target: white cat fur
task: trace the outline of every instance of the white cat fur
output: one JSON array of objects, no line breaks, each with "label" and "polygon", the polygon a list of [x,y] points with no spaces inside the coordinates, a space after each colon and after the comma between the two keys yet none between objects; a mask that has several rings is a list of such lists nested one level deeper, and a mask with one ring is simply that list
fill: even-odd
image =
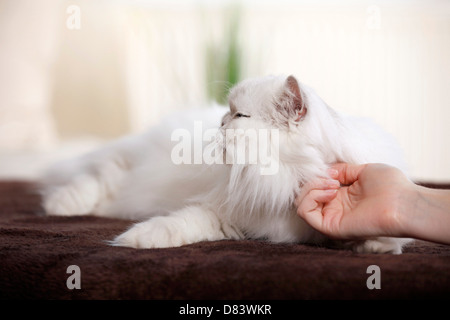
[{"label": "white cat fur", "polygon": [[[172,247],[203,241],[252,238],[275,242],[330,243],[328,239],[313,229],[296,215],[294,200],[303,183],[320,176],[326,176],[328,165],[336,162],[363,163],[376,162],[385,163],[406,171],[401,150],[392,137],[368,120],[346,116],[328,107],[312,89],[303,84],[299,85],[301,101],[308,112],[297,122],[292,101],[294,93],[289,89],[288,78],[283,75],[244,80],[232,89],[229,98],[232,113],[226,108],[218,107],[183,112],[170,116],[144,134],[123,138],[84,156],[61,163],[50,169],[44,178],[43,205],[49,215],[93,215],[142,220],[112,241],[113,245],[140,248]],[[175,129],[186,128],[193,134],[194,121],[201,121],[204,130],[219,127],[223,118],[224,123],[220,130],[232,129],[267,128],[279,130],[279,155],[273,155],[279,163],[278,174],[260,175],[260,165],[238,164],[187,164],[175,165],[171,158],[172,147],[171,134]],[[381,252],[400,253],[407,239],[378,238],[355,242],[338,242],[340,247],[349,247],[358,252]],[[233,117],[238,112],[251,117]],[[229,147],[228,141],[223,146],[226,152]]]}]

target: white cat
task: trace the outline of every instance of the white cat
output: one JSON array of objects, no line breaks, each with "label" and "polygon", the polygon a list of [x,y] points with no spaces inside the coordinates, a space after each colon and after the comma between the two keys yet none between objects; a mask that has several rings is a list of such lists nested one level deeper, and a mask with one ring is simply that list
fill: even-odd
[{"label": "white cat", "polygon": [[[328,107],[310,88],[300,83],[292,76],[270,76],[246,80],[233,87],[229,95],[230,110],[218,107],[183,113],[169,117],[143,135],[123,138],[87,155],[61,163],[50,169],[44,178],[43,205],[49,215],[93,215],[143,220],[112,240],[112,245],[139,248],[174,247],[197,242],[227,239],[263,239],[274,242],[331,243],[343,247],[349,247],[358,252],[381,252],[400,253],[408,239],[379,238],[355,242],[332,242],[297,216],[294,200],[303,183],[320,176],[325,177],[329,164],[340,162],[356,163],[379,162],[405,169],[400,149],[390,136],[367,120],[345,116]],[[215,163],[207,164],[195,154],[187,155],[186,159],[191,160],[197,157],[195,164],[174,164],[175,148],[180,146],[180,140],[173,142],[176,129],[183,128],[195,138],[212,128],[217,128],[222,123],[212,144]],[[268,174],[261,171],[268,166],[260,161],[252,162],[247,158],[243,163],[236,161],[236,137],[244,137],[243,128],[276,133],[267,140],[268,149],[265,153],[276,171]],[[246,135],[249,140],[255,140],[262,145],[261,136]],[[188,141],[195,151],[199,141]],[[244,148],[249,158],[250,152],[248,143]],[[195,126],[201,123],[201,132]]]}]

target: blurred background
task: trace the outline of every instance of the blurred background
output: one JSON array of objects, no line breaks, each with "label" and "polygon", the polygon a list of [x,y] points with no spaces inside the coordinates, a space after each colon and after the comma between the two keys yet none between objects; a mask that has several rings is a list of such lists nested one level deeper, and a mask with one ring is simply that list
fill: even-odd
[{"label": "blurred background", "polygon": [[290,1],[284,0],[201,1],[183,0],[0,0],[0,179],[34,179],[49,162],[81,153],[119,136],[141,132],[167,114],[181,109],[205,107],[226,102],[227,88],[243,78],[273,74],[293,74],[302,82],[314,88],[331,107],[346,113],[371,118],[396,137],[403,148],[414,180],[450,182],[450,0],[391,0],[387,1],[341,0]]}]

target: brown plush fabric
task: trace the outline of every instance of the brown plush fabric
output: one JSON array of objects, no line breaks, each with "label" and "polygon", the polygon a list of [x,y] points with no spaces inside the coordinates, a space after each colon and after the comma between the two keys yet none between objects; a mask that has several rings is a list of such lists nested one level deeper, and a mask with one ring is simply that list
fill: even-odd
[{"label": "brown plush fabric", "polygon": [[[140,250],[107,246],[107,242],[130,226],[132,222],[91,216],[75,217],[46,217],[41,209],[39,196],[28,191],[32,184],[24,182],[0,182],[0,299],[11,299],[374,299],[397,298],[450,298],[450,247],[419,241],[406,248],[405,253],[399,256],[384,254],[356,254],[351,252],[298,244],[272,244],[261,241],[228,241],[204,242],[177,248]],[[381,289],[369,290],[365,284],[369,276],[366,272],[369,265],[379,265],[381,272]],[[81,289],[67,289],[66,282],[68,276],[67,267],[71,265],[78,265],[81,271]]]}]

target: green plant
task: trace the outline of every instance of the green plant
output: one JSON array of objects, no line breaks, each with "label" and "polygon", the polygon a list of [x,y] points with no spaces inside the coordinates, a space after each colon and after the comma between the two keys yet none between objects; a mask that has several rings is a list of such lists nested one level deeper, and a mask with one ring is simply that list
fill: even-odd
[{"label": "green plant", "polygon": [[223,37],[217,41],[210,40],[206,46],[206,75],[208,99],[224,105],[227,101],[228,89],[241,80],[242,72],[242,67],[241,48],[239,38],[240,31],[241,13],[240,7],[233,6],[224,10],[224,18],[225,22],[223,28]]}]

